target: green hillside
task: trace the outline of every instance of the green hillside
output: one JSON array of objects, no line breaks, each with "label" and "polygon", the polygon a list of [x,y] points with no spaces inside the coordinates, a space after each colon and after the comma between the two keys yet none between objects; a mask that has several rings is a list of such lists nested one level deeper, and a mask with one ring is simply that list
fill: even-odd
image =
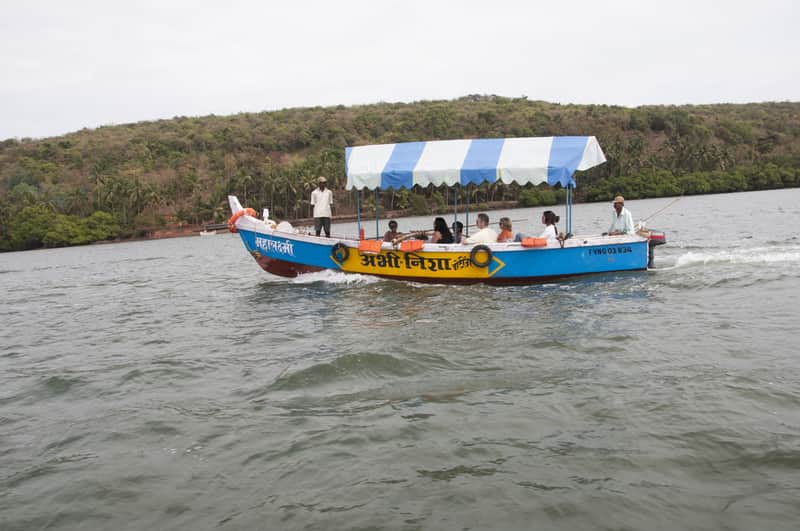
[{"label": "green hillside", "polygon": [[[355,194],[344,190],[344,147],[353,145],[458,138],[572,135],[596,135],[609,161],[579,176],[576,201],[607,200],[619,193],[635,198],[726,192],[800,186],[800,102],[680,106],[650,106],[634,108],[599,105],[564,105],[493,96],[467,96],[457,100],[291,109],[229,116],[185,117],[84,130],[59,137],[0,141],[0,250],[70,245],[105,239],[145,235],[164,228],[224,221],[228,216],[225,195],[235,192],[245,206],[269,207],[278,220],[309,217],[308,199],[317,175],[326,175],[337,197],[337,216],[354,211]],[[525,206],[556,203],[564,194],[560,190],[486,184],[468,191],[474,205],[503,200]],[[381,194],[379,209],[408,209],[409,213],[423,214],[443,211],[452,200],[452,190],[432,188]],[[366,210],[375,209],[373,194],[365,194]]]}]

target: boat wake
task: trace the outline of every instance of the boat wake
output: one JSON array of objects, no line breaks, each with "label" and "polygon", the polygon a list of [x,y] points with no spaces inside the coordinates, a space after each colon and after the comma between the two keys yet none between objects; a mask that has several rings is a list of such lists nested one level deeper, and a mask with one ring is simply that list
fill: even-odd
[{"label": "boat wake", "polygon": [[325,270],[317,272],[306,273],[289,280],[291,284],[305,284],[320,283],[354,285],[370,284],[384,281],[380,278],[357,274],[344,273],[339,271],[329,270]]},{"label": "boat wake", "polygon": [[691,251],[678,257],[673,266],[657,268],[657,270],[665,270],[702,265],[725,264],[767,264],[790,263],[800,263],[800,248],[794,246],[786,247],[761,247],[741,248],[715,252],[697,252]]}]

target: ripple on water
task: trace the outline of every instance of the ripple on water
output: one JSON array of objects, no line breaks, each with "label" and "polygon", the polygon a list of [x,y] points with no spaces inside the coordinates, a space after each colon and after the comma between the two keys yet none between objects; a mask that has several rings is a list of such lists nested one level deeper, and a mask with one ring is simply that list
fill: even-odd
[{"label": "ripple on water", "polygon": [[164,421],[154,420],[148,420],[143,423],[141,427],[141,432],[159,435],[167,435],[171,436],[180,435],[182,432],[175,424]]},{"label": "ripple on water", "polygon": [[87,434],[78,434],[54,441],[50,443],[45,446],[45,450],[58,450],[69,447],[75,443],[80,441],[86,438]]},{"label": "ripple on water", "polygon": [[51,458],[37,464],[28,467],[10,476],[0,480],[0,486],[9,489],[17,488],[28,483],[41,480],[63,474],[67,474],[77,472],[86,469],[91,461],[97,459],[97,455],[93,454],[74,454]]},{"label": "ripple on water", "polygon": [[497,469],[489,467],[484,467],[460,465],[454,467],[435,470],[418,469],[417,472],[420,476],[439,481],[450,481],[460,476],[480,477],[493,475],[497,473]]},{"label": "ripple on water", "polygon": [[54,396],[62,395],[67,393],[74,388],[84,385],[87,382],[82,378],[56,375],[49,377],[42,381],[42,387],[49,395]]},{"label": "ripple on water", "polygon": [[396,376],[401,377],[417,374],[425,369],[418,363],[407,360],[399,359],[390,355],[370,353],[360,353],[341,356],[330,362],[320,363],[280,377],[270,387],[271,391],[292,390],[321,386],[344,379],[370,378]]}]

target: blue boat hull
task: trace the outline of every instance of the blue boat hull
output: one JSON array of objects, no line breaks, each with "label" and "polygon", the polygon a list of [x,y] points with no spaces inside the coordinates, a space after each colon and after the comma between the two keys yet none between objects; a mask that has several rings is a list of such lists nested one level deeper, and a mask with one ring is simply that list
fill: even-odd
[{"label": "blue boat hull", "polygon": [[359,251],[359,242],[352,240],[338,240],[270,231],[262,232],[240,229],[239,234],[246,248],[264,270],[280,276],[293,277],[304,273],[328,269],[351,273],[357,273],[408,281],[451,284],[528,284],[575,276],[608,272],[646,270],[648,262],[648,243],[645,238],[629,237],[624,238],[612,237],[568,240],[564,247],[524,248],[516,244],[491,244],[485,257],[486,266],[479,266],[475,260],[470,261],[470,246],[426,244],[423,249],[407,252],[387,244],[378,252]]}]

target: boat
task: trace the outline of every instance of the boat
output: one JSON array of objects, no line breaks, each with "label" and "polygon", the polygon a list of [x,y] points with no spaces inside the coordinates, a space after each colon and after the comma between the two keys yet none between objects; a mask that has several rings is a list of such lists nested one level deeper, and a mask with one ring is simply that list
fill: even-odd
[{"label": "boat", "polygon": [[473,245],[432,243],[419,239],[383,242],[380,233],[373,239],[365,239],[359,210],[357,223],[358,235],[343,237],[326,237],[303,233],[286,222],[270,221],[267,209],[260,220],[253,208],[243,208],[236,196],[228,196],[232,215],[228,224],[230,230],[238,233],[245,247],[261,268],[271,274],[286,277],[327,270],[423,283],[512,285],[538,283],[575,276],[609,272],[646,270],[652,254],[651,241],[665,242],[664,234],[653,230],[623,235],[572,235],[572,200],[576,172],[587,170],[605,162],[605,156],[594,136],[447,140],[347,147],[345,154],[346,190],[356,190],[358,205],[362,192],[429,186],[469,187],[486,182],[559,185],[566,190],[566,230],[555,241],[529,237],[521,241]]},{"label": "boat", "polygon": [[216,235],[216,231],[215,231],[204,230],[199,232],[200,236],[212,236]]}]

